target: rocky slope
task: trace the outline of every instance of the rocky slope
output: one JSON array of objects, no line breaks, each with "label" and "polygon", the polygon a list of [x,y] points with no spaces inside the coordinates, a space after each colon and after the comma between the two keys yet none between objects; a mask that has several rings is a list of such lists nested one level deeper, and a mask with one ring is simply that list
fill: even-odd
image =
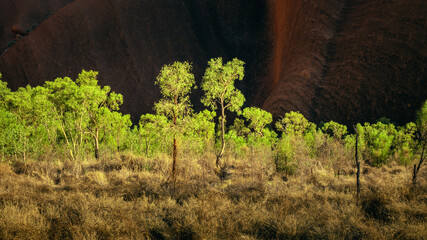
[{"label": "rocky slope", "polygon": [[[124,111],[133,115],[135,121],[140,114],[151,110],[154,102],[160,97],[154,81],[162,65],[176,61],[190,61],[194,63],[194,71],[199,82],[209,58],[221,56],[227,60],[237,56],[246,62],[246,78],[239,86],[247,95],[247,105],[257,105],[279,116],[290,110],[299,110],[312,120],[317,121],[332,119],[349,124],[359,121],[372,121],[383,116],[402,122],[413,119],[414,112],[427,97],[426,60],[426,20],[427,4],[422,0],[413,0],[410,4],[403,0],[388,1],[336,0],[315,1],[283,0],[136,0],[15,1],[13,11],[8,1],[0,0],[0,38],[3,50],[6,42],[14,39],[11,29],[26,29],[31,21],[40,25],[9,48],[0,57],[0,71],[12,89],[28,84],[34,85],[61,76],[75,77],[82,69],[92,69],[100,72],[101,84],[111,85],[114,90],[123,94],[125,99]],[[197,98],[201,93],[196,92],[193,97],[195,106],[200,107]],[[40,17],[54,12],[52,16],[45,19]]]}]

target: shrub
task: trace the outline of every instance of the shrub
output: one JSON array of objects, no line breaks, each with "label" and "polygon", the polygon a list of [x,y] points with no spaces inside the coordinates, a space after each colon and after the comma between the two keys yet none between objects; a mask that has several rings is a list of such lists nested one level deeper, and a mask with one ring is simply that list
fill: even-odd
[{"label": "shrub", "polygon": [[368,157],[368,163],[373,166],[380,166],[388,162],[390,157],[392,153],[392,147],[394,138],[396,134],[396,130],[394,124],[384,124],[380,122],[373,124],[365,123],[364,130],[364,138],[366,142],[366,149]]},{"label": "shrub", "polygon": [[324,124],[322,128],[322,131],[332,137],[336,139],[342,139],[343,137],[347,132],[347,127],[344,125],[342,125],[333,121],[331,121],[329,122]]},{"label": "shrub", "polygon": [[309,122],[301,113],[292,111],[290,112],[285,114],[285,116],[281,120],[277,121],[275,125],[277,129],[285,134],[293,135],[298,136],[302,136],[310,132],[311,132],[315,131],[316,127],[317,126],[313,123]]},{"label": "shrub", "polygon": [[399,163],[403,165],[407,165],[408,164],[413,160],[415,145],[416,145],[414,140],[416,131],[416,127],[415,123],[410,122],[404,127],[398,127],[394,141],[395,154]]},{"label": "shrub", "polygon": [[281,172],[287,175],[293,175],[295,172],[297,168],[298,162],[297,164],[297,160],[295,157],[294,141],[294,137],[285,135],[278,142],[276,146],[276,153],[275,160],[276,170],[277,172]]}]

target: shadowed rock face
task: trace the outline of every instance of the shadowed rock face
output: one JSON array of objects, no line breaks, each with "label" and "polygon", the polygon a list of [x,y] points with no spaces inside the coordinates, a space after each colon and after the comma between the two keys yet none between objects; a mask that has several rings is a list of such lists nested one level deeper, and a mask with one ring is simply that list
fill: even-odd
[{"label": "shadowed rock face", "polygon": [[[331,119],[349,124],[359,121],[372,121],[382,116],[390,117],[400,123],[413,119],[414,112],[427,97],[427,81],[425,72],[426,56],[426,5],[424,0],[414,0],[408,3],[404,0],[389,1],[287,0],[127,0],[119,1],[107,0],[43,1],[43,5],[35,1],[16,1],[16,10],[6,12],[4,6],[10,6],[10,2],[0,0],[0,28],[2,48],[5,42],[13,40],[12,26],[19,22],[25,22],[23,29],[31,22],[41,23],[35,30],[15,43],[0,56],[0,71],[12,89],[28,84],[35,85],[60,76],[68,76],[75,78],[82,68],[100,71],[100,83],[111,87],[124,95],[124,112],[132,114],[136,121],[141,113],[151,111],[153,104],[160,96],[154,81],[163,65],[177,61],[193,61],[195,75],[199,82],[209,58],[222,56],[226,61],[236,56],[246,62],[246,75],[244,81],[237,84],[247,97],[247,105],[257,105],[279,116],[290,110],[299,110],[311,120],[318,121]],[[201,92],[194,92],[193,101],[196,108],[202,107],[197,99]],[[47,13],[56,13],[45,20],[37,17]],[[5,19],[26,19],[10,21]]]},{"label": "shadowed rock face", "polygon": [[69,3],[73,2],[73,0],[0,0],[0,52],[4,51],[9,43],[14,40],[17,33],[23,35],[37,27],[42,22],[46,20],[58,10]]}]

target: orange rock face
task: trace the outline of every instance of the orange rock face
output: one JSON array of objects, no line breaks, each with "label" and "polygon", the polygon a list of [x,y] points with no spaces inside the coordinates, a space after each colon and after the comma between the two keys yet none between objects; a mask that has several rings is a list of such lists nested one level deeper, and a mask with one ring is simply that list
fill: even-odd
[{"label": "orange rock face", "polygon": [[[136,0],[117,1],[113,0],[12,1],[0,0],[0,41],[1,45],[0,68],[4,78],[12,89],[28,84],[36,85],[61,76],[76,77],[82,68],[100,71],[100,83],[111,86],[114,91],[122,93],[125,99],[123,110],[137,120],[142,113],[152,111],[153,104],[160,96],[154,81],[161,67],[165,64],[185,60],[193,62],[196,76],[199,82],[209,58],[221,56],[228,60],[236,56],[246,62],[246,78],[237,84],[247,97],[247,105],[259,106],[279,116],[290,110],[299,110],[311,120],[318,121],[331,119],[349,124],[359,121],[370,121],[386,116],[398,122],[412,121],[414,112],[427,97],[426,60],[426,16],[427,8],[424,0],[414,0],[409,3],[404,0],[389,1],[333,0],[318,1],[278,0]],[[31,29],[34,23],[39,25],[6,50],[7,43],[16,37],[11,30]],[[202,108],[197,98],[201,92],[194,92],[193,101],[196,108]]]}]

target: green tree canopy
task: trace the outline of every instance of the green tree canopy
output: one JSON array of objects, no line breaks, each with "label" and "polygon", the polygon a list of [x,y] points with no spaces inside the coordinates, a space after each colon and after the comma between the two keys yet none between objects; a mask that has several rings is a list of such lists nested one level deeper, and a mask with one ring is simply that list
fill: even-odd
[{"label": "green tree canopy", "polygon": [[278,130],[286,134],[298,136],[302,136],[309,132],[314,132],[316,127],[314,123],[309,122],[301,113],[292,111],[287,113],[286,112],[285,117],[284,116],[281,120],[277,121],[275,125],[277,129]]},{"label": "green tree canopy", "polygon": [[173,127],[172,128],[172,133],[174,137],[173,144],[173,157],[171,177],[171,181],[175,181],[176,171],[176,166],[178,150],[177,149],[177,140],[176,138],[180,129],[178,125],[179,119],[183,117],[185,114],[189,113],[191,109],[190,105],[189,94],[195,83],[194,75],[191,73],[192,65],[187,62],[176,62],[172,64],[163,66],[155,84],[160,87],[160,91],[163,97],[159,102],[155,103],[155,109],[159,115],[160,114],[172,118]]},{"label": "green tree canopy", "polygon": [[167,138],[167,130],[170,129],[170,124],[166,116],[160,115],[149,114],[145,114],[140,117],[139,124],[139,134],[141,138],[141,142],[144,146],[145,155],[148,157],[151,153],[155,151],[154,146],[157,149],[161,148]]},{"label": "green tree canopy", "polygon": [[[80,150],[79,146],[83,145],[84,135],[89,135],[93,138],[95,158],[99,158],[99,146],[100,134],[105,135],[107,129],[110,125],[109,121],[113,118],[112,112],[119,110],[119,106],[123,103],[123,99],[122,95],[111,91],[111,87],[107,86],[103,87],[99,86],[97,78],[98,72],[82,70],[75,82],[68,77],[62,78],[58,78],[52,82],[48,81],[44,85],[48,91],[48,99],[54,104],[51,108],[55,118],[59,120],[60,124],[60,130],[69,148],[71,157],[75,159]],[[112,133],[109,130],[108,134]]]},{"label": "green tree canopy", "polygon": [[214,110],[220,105],[223,109],[227,109],[233,112],[240,112],[245,99],[242,93],[234,87],[235,80],[242,80],[244,76],[244,62],[236,58],[224,65],[221,57],[209,60],[208,64],[209,66],[206,70],[202,81],[201,86],[205,94],[201,101],[206,106]]},{"label": "green tree canopy", "polygon": [[249,123],[249,128],[253,129],[255,133],[261,136],[263,135],[263,131],[264,127],[272,122],[272,114],[266,111],[259,108],[253,107],[248,107],[250,108],[245,108],[243,111],[243,115]]},{"label": "green tree canopy", "polygon": [[221,111],[221,115],[220,119],[221,123],[221,135],[222,147],[220,152],[217,156],[216,166],[220,166],[220,162],[225,150],[225,113],[226,109],[233,112],[241,113],[241,108],[245,100],[243,94],[234,86],[235,80],[242,80],[244,76],[244,62],[236,58],[224,65],[221,57],[209,60],[208,67],[205,72],[201,85],[204,92],[201,102],[206,106],[211,108],[213,110],[217,109],[219,104]]},{"label": "green tree canopy", "polygon": [[343,125],[333,121],[331,121],[326,123],[325,123],[322,128],[322,131],[330,136],[335,138],[336,139],[342,139],[345,134],[347,134],[347,126]]},{"label": "green tree canopy", "polygon": [[159,86],[162,98],[159,102],[155,103],[155,109],[157,113],[168,117],[174,119],[178,118],[182,116],[187,113],[191,106],[189,98],[189,94],[193,87],[194,87],[195,81],[194,75],[191,73],[192,67],[191,63],[185,62],[175,62],[172,64],[163,66],[160,73],[157,77],[155,84]]}]

